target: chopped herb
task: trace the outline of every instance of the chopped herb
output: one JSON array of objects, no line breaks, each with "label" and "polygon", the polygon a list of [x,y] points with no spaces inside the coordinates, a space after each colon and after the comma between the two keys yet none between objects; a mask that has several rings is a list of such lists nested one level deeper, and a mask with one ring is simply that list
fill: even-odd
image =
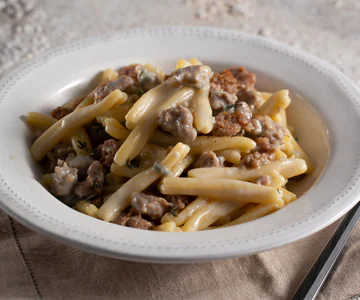
[{"label": "chopped herb", "polygon": [[140,89],[137,89],[136,92],[137,95],[142,96],[144,93],[144,91]]},{"label": "chopped herb", "polygon": [[232,104],[225,106],[225,110],[228,110],[236,108],[236,104]]},{"label": "chopped herb", "polygon": [[77,140],[78,144],[77,147],[82,150],[86,150],[87,152],[88,148],[87,150],[87,146],[86,142],[80,141],[82,140]]},{"label": "chopped herb", "polygon": [[281,193],[281,192],[278,188],[277,191],[280,195]]},{"label": "chopped herb", "polygon": [[99,182],[95,180],[93,183],[93,188],[100,188],[100,183]]},{"label": "chopped herb", "polygon": [[163,175],[166,176],[170,175],[172,173],[168,170],[169,169],[165,167],[156,162],[155,162],[153,166],[154,170]]},{"label": "chopped herb", "polygon": [[88,202],[89,202],[95,198],[96,196],[96,194],[94,194],[85,199],[83,199],[83,201]]},{"label": "chopped herb", "polygon": [[296,137],[295,140],[297,142],[300,140]]},{"label": "chopped herb", "polygon": [[169,213],[170,214],[174,216],[175,217],[177,217],[177,206],[176,205],[172,207]]},{"label": "chopped herb", "polygon": [[138,168],[138,166],[135,166],[137,165],[131,163],[129,159],[126,163],[126,165],[129,169]]},{"label": "chopped herb", "polygon": [[90,154],[90,156],[94,156],[97,155],[98,151],[98,148],[94,148]]}]

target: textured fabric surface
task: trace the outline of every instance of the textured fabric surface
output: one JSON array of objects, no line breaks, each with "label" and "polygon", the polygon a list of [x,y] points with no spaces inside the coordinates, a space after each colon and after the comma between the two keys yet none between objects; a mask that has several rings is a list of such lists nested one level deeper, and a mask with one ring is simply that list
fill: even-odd
[{"label": "textured fabric surface", "polygon": [[[2,234],[0,238],[0,263],[1,267],[0,280],[0,299],[139,299],[257,299],[289,299],[302,280],[336,228],[337,223],[310,237],[286,246],[249,257],[198,264],[176,265],[149,264],[128,262],[93,255],[58,243],[33,232],[1,213],[0,220]],[[358,226],[338,264],[318,299],[347,299],[360,292],[360,275],[357,269],[360,262],[359,248],[360,226]]]},{"label": "textured fabric surface", "polygon": [[[303,0],[299,1],[277,0],[173,0],[109,0],[105,1],[91,0],[0,0],[0,76],[19,62],[27,60],[49,48],[86,37],[134,27],[164,25],[207,25],[231,28],[272,38],[310,52],[334,64],[360,85],[360,2],[356,0]],[[33,232],[14,221],[0,211],[0,299],[201,299],[289,299],[323,249],[338,224],[333,225],[316,234],[298,242],[254,256],[202,264],[178,265],[141,264],[116,260],[93,255],[58,243]],[[322,300],[349,299],[360,293],[360,225],[358,225],[338,263],[318,297]]]}]

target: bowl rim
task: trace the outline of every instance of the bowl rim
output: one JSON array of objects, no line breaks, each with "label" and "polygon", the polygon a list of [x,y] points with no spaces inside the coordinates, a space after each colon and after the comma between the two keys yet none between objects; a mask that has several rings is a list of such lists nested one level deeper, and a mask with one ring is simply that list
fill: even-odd
[{"label": "bowl rim", "polygon": [[[229,29],[221,29],[212,27],[174,26],[172,27],[158,27],[127,29],[114,33],[93,37],[54,48],[46,51],[30,61],[16,67],[8,74],[0,79],[0,104],[5,97],[7,91],[19,75],[25,76],[35,67],[40,67],[56,57],[61,56],[73,51],[80,51],[89,47],[121,38],[127,38],[132,35],[161,36],[182,34],[187,35],[211,37],[230,39],[245,39],[258,44],[264,45],[269,49],[293,56],[300,59],[310,67],[317,66],[327,70],[331,75],[323,73],[327,76],[333,76],[347,86],[347,90],[352,89],[350,98],[354,100],[351,104],[356,111],[359,119],[359,102],[352,94],[360,95],[360,91],[353,82],[333,66],[311,54],[293,48],[283,43]],[[239,252],[235,249],[220,253],[213,253],[204,255],[188,253],[184,254],[174,253],[164,257],[163,252],[159,255],[152,253],[147,254],[145,250],[140,254],[129,253],[127,250],[115,249],[92,243],[91,237],[84,232],[80,231],[72,235],[67,235],[55,226],[43,226],[41,222],[37,223],[29,218],[24,218],[23,212],[10,201],[1,201],[5,198],[19,197],[6,183],[2,177],[0,172],[0,208],[19,222],[32,229],[66,244],[80,248],[93,253],[130,260],[149,262],[180,262],[207,261],[239,256]],[[281,246],[303,238],[320,230],[334,222],[353,207],[359,200],[354,198],[348,206],[335,214],[324,222],[311,230],[305,228],[296,235],[289,236],[272,245],[265,245],[258,247],[255,253]],[[353,174],[357,181],[359,177],[359,160]],[[282,232],[280,230],[273,232],[274,237]],[[303,223],[311,221],[310,215]],[[351,186],[346,186],[342,192],[346,191]],[[151,231],[151,235],[158,234]],[[78,235],[83,235],[81,240]]]}]

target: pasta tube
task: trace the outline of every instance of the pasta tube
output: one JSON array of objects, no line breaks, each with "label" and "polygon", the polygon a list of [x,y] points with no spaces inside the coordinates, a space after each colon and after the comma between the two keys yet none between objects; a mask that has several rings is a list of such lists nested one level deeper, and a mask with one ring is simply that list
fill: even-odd
[{"label": "pasta tube", "polygon": [[127,166],[120,166],[115,163],[112,163],[110,170],[111,173],[117,176],[123,176],[121,177],[131,178],[146,170],[145,168],[140,167],[136,167],[130,168]]},{"label": "pasta tube", "polygon": [[206,136],[196,137],[195,141],[188,143],[191,148],[191,152],[195,154],[200,154],[204,152],[215,151],[231,148],[237,148],[241,152],[248,152],[254,148],[255,148],[256,144],[252,139],[244,137],[239,136],[229,137],[220,137]]},{"label": "pasta tube", "polygon": [[237,210],[246,205],[246,203],[242,203],[240,202],[236,203],[229,201],[208,201],[208,205],[201,209],[196,211],[187,221],[181,228],[183,232],[195,231],[204,229],[212,224],[222,217],[227,215],[231,213],[236,210]]},{"label": "pasta tube", "polygon": [[173,232],[180,232],[182,231],[181,228],[177,227],[175,223],[173,222],[167,222],[160,225],[154,227],[151,229],[156,231]]},{"label": "pasta tube", "polygon": [[88,135],[83,127],[79,127],[76,131],[71,137],[71,143],[77,155],[84,156],[90,155],[91,151],[92,153],[92,148],[91,141]]},{"label": "pasta tube", "polygon": [[179,69],[187,67],[193,64],[190,63],[190,62],[184,59],[179,59],[176,64],[176,69]]},{"label": "pasta tube", "polygon": [[132,106],[132,103],[131,103],[127,101],[126,102],[113,108],[112,108],[108,111],[96,117],[96,121],[100,124],[104,126],[104,120],[108,118],[112,118],[116,120],[120,123],[125,121],[125,117],[127,113]]},{"label": "pasta tube", "polygon": [[224,150],[216,151],[216,155],[224,157],[225,161],[227,161],[234,164],[234,165],[238,165],[240,163],[241,159],[241,155],[238,149],[226,149]]},{"label": "pasta tube", "polygon": [[233,221],[224,225],[223,227],[231,226],[240,224],[254,220],[262,217],[277,210],[283,206],[284,205],[283,201],[278,203],[266,204],[260,204],[255,207],[251,207],[246,213]]},{"label": "pasta tube", "polygon": [[76,202],[76,203],[74,207],[75,209],[76,210],[84,214],[88,215],[92,217],[96,217],[96,216],[98,209],[95,205],[90,203],[86,201],[80,201]]},{"label": "pasta tube", "polygon": [[166,214],[162,217],[161,222],[164,223],[169,222],[173,222],[177,225],[175,226],[180,226],[184,224],[190,217],[194,212],[207,206],[208,205],[206,197],[202,197],[200,196],[192,202],[183,209],[179,214],[175,216],[169,213]]},{"label": "pasta tube", "polygon": [[209,90],[210,86],[209,84],[204,87],[200,89],[196,90],[195,94],[191,102],[191,108],[193,112],[194,122],[194,126],[197,130],[199,132],[206,134],[210,132],[213,128],[213,122],[212,111],[209,100]]},{"label": "pasta tube", "polygon": [[290,105],[291,101],[288,90],[282,90],[274,94],[260,107],[256,113],[260,115],[267,115],[271,117],[273,119],[279,113],[280,109],[285,109]]},{"label": "pasta tube", "polygon": [[281,191],[271,187],[263,186],[252,183],[242,181],[227,179],[210,179],[205,181],[197,178],[171,178],[169,177],[164,179],[160,189],[163,194],[168,195],[178,194],[185,195],[202,195],[208,197],[234,200],[243,202],[266,203],[273,203],[282,202],[281,195]]},{"label": "pasta tube", "polygon": [[25,120],[27,124],[31,127],[45,131],[58,121],[57,119],[51,117],[41,113],[35,112],[30,112],[25,116]]},{"label": "pasta tube", "polygon": [[115,138],[120,140],[124,140],[130,135],[130,131],[118,122],[116,119],[112,118],[106,118],[108,119],[104,119],[103,123],[105,127],[105,131],[111,136]]},{"label": "pasta tube", "polygon": [[193,65],[202,65],[201,61],[199,61],[199,60],[195,58],[191,58],[189,61],[190,64]]},{"label": "pasta tube", "polygon": [[293,157],[297,158],[302,159],[307,162],[306,163],[307,165],[307,169],[306,173],[312,174],[315,169],[315,167],[313,163],[310,158],[300,146],[295,139],[289,130],[286,136],[285,137],[285,143],[282,147],[282,151],[286,153],[288,157]]},{"label": "pasta tube", "polygon": [[112,69],[111,68],[107,68],[101,75],[100,82],[102,84],[108,83],[108,82],[116,80],[118,77],[118,73]]},{"label": "pasta tube", "polygon": [[234,167],[216,168],[201,168],[193,169],[188,172],[188,176],[196,178],[207,179],[223,178],[239,180],[248,181],[253,181],[262,175],[266,174],[270,174],[271,171],[275,170],[282,176],[286,178],[290,178],[304,173],[307,169],[307,163],[302,159],[289,159],[281,161],[282,160],[275,161],[271,163],[262,165],[258,168],[244,170],[239,168]]},{"label": "pasta tube", "polygon": [[[170,79],[165,82],[152,89],[141,96],[132,107],[128,112],[125,117],[126,121],[126,127],[130,129],[134,129],[144,115],[149,111],[151,107],[156,109],[156,106],[163,102],[167,99],[175,94],[179,89],[174,79]],[[181,91],[184,92],[184,90]]]}]

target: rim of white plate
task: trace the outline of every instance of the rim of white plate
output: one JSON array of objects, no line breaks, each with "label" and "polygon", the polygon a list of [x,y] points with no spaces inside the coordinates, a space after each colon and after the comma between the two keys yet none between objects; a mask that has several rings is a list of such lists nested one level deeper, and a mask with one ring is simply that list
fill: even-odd
[{"label": "rim of white plate", "polygon": [[[99,254],[130,260],[160,262],[179,262],[202,261],[246,255],[259,252],[289,243],[305,237],[322,229],[337,220],[357,203],[359,196],[358,191],[346,205],[339,203],[352,191],[359,188],[360,168],[360,151],[358,151],[352,174],[347,183],[327,204],[310,213],[305,219],[269,232],[260,233],[246,239],[239,238],[223,239],[221,243],[211,241],[211,235],[216,234],[220,235],[224,229],[200,233],[208,237],[207,241],[194,242],[194,238],[189,239],[189,243],[160,245],[155,242],[159,235],[177,234],[179,233],[169,233],[147,232],[150,238],[142,243],[132,243],[119,236],[110,236],[103,232],[90,231],[84,226],[80,227],[70,223],[66,223],[60,218],[55,218],[42,213],[40,208],[31,204],[17,194],[5,180],[0,169],[0,208],[28,227],[68,244]],[[346,99],[356,113],[357,118],[356,122],[360,126],[360,102],[355,98],[360,96],[360,92],[350,80],[334,67],[318,58],[278,42],[232,30],[203,27],[157,27],[142,29],[132,29],[84,40],[50,50],[38,57],[16,68],[0,80],[0,107],[7,94],[16,84],[19,79],[25,77],[51,60],[74,52],[81,51],[96,45],[109,43],[116,40],[126,40],[134,37],[177,36],[190,36],[207,37],[212,39],[240,41],[262,47],[268,51],[277,52],[297,60],[327,78],[340,87]],[[316,218],[324,214],[327,216],[327,220],[321,223],[315,222]],[[105,226],[117,226],[107,222]],[[292,235],[286,234],[289,230],[293,231]],[[338,209],[329,212],[334,206]],[[265,237],[271,237],[272,242]],[[138,251],[132,252],[133,248]],[[195,235],[199,233],[188,233]]]}]

